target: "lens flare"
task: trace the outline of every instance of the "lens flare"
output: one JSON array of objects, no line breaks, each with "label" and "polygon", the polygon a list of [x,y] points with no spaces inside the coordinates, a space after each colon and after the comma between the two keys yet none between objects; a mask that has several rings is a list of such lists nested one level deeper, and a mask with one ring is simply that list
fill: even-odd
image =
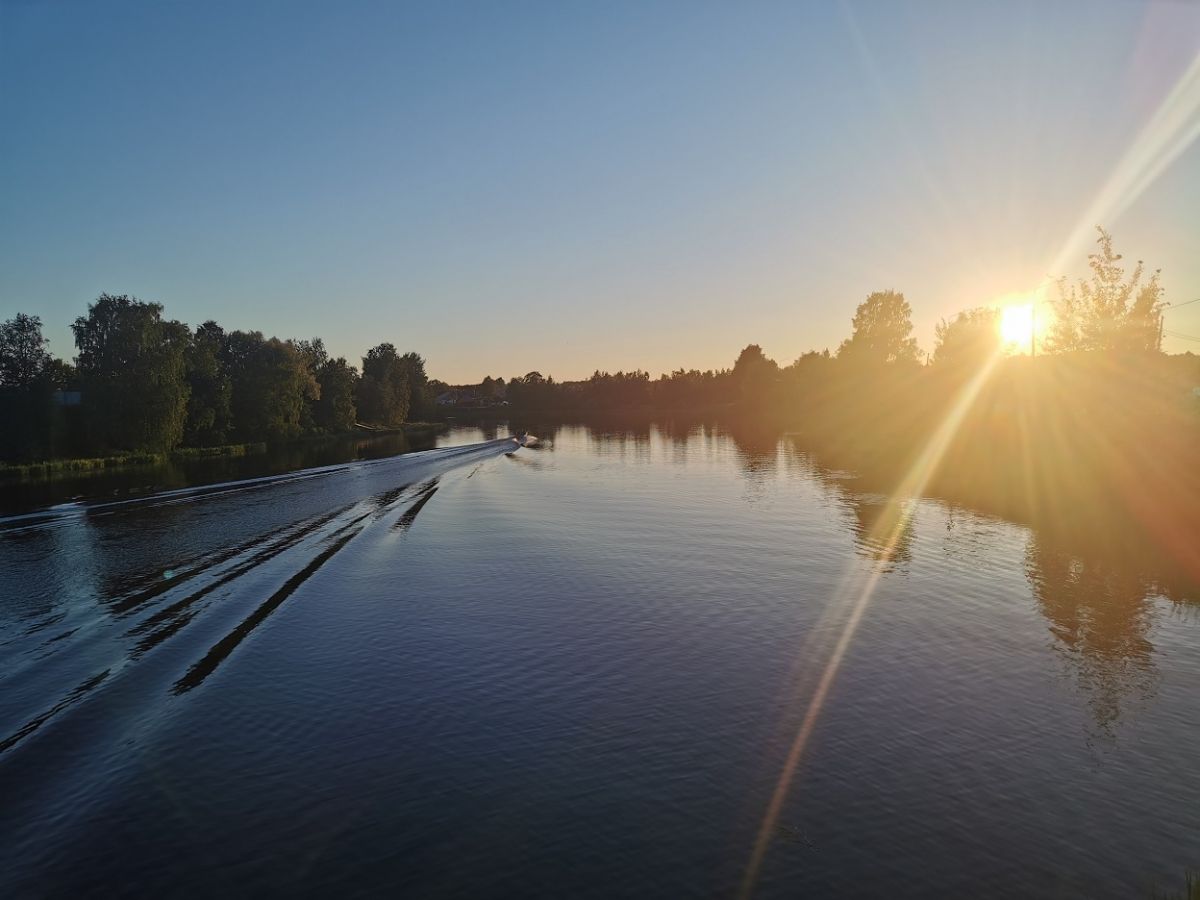
[{"label": "lens flare", "polygon": [[1050,273],[1062,273],[1071,259],[1094,241],[1094,229],[1097,224],[1114,222],[1165,171],[1200,137],[1200,53],[1198,53],[1187,70],[1176,83],[1131,143],[1074,227],[1056,256],[1051,261],[1046,271]]},{"label": "lens flare", "polygon": [[[898,516],[882,518],[871,536],[872,543],[884,549],[866,574],[856,567],[847,572],[822,618],[836,617],[846,610],[840,633],[819,677],[800,724],[792,740],[755,841],[743,878],[739,898],[751,898],[762,863],[800,761],[846,653],[871,601],[875,590],[899,542],[909,527],[916,503],[906,503]],[[966,416],[993,372],[1003,353],[993,353],[971,380],[960,390],[947,414],[913,465],[897,487],[896,497],[917,499],[928,485]],[[806,685],[806,681],[796,688],[799,694]]]},{"label": "lens flare", "polygon": [[[1200,135],[1200,57],[1199,53],[1128,147],[1045,270],[1049,273],[1062,272],[1068,260],[1090,241],[1096,223],[1116,220]],[[885,552],[865,576],[848,574],[821,619],[836,616],[848,607],[836,644],[830,652],[784,762],[755,841],[742,882],[740,896],[749,898],[753,891],[772,834],[806,746],[845,655],[887,564]],[[899,497],[917,497],[929,482],[965,417],[1000,359],[999,351],[981,368],[974,379],[963,388],[947,416],[897,490]],[[1008,344],[1031,343],[1037,327],[1033,301],[1005,307],[1001,321],[1001,335]],[[884,547],[894,547],[911,519],[911,505],[878,536]],[[874,74],[874,64],[846,7],[851,30],[866,67]],[[935,179],[927,178],[933,198],[941,199],[941,190]],[[795,690],[799,693],[810,683],[806,680]]]}]

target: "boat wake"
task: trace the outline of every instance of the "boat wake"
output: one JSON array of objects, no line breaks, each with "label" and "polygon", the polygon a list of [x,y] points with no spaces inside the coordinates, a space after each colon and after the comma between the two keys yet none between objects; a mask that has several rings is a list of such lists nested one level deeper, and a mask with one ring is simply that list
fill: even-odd
[{"label": "boat wake", "polygon": [[295,602],[316,572],[354,563],[352,558],[406,538],[447,480],[466,479],[487,461],[513,451],[513,438],[181,491],[124,501],[60,506],[38,513],[0,519],[0,589],[0,653],[0,760],[36,743],[36,736],[71,719],[84,731],[112,726],[100,710],[82,715],[103,694],[123,710],[118,719],[129,721],[128,708],[162,693],[179,697],[200,688],[289,602]]}]

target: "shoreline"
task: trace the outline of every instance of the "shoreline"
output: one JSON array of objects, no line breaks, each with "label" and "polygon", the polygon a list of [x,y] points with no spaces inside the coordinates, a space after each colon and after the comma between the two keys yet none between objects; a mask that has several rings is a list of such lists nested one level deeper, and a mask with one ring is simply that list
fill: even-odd
[{"label": "shoreline", "polygon": [[0,485],[25,482],[50,481],[61,476],[77,477],[145,467],[160,466],[171,462],[226,458],[240,458],[268,453],[269,448],[297,446],[331,440],[342,440],[355,437],[371,438],[399,434],[413,435],[435,432],[448,427],[448,423],[428,422],[414,422],[395,427],[372,428],[360,426],[348,431],[328,434],[306,435],[279,441],[260,441],[204,447],[182,447],[166,452],[131,452],[94,457],[60,458],[23,463],[0,463]]}]

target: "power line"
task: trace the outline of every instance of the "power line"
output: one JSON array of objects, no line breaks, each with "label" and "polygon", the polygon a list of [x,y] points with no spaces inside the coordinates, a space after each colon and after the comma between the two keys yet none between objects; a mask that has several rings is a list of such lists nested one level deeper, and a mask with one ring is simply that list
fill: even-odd
[{"label": "power line", "polygon": [[1164,334],[1173,338],[1192,341],[1200,343],[1200,337],[1193,336],[1171,331],[1164,330]]},{"label": "power line", "polygon": [[1163,308],[1163,312],[1175,309],[1195,303],[1200,302],[1200,297],[1195,299],[1175,304],[1170,304]]}]

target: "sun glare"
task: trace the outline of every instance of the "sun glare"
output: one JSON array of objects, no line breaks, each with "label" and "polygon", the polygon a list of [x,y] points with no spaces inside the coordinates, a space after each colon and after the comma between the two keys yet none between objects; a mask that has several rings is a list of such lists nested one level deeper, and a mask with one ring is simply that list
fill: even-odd
[{"label": "sun glare", "polygon": [[1001,313],[1000,326],[1001,336],[1005,343],[1019,345],[1028,345],[1033,335],[1034,325],[1032,303],[1006,306]]}]

